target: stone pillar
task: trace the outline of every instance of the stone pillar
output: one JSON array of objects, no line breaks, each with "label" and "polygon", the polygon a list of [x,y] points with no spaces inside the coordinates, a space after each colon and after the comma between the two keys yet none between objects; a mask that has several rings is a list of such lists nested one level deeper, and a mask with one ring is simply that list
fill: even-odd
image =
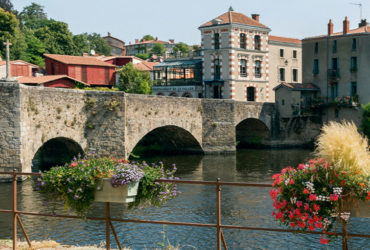
[{"label": "stone pillar", "polygon": [[202,99],[203,119],[203,144],[202,146],[205,154],[230,153],[236,151],[235,124],[234,111],[234,102],[230,100],[222,100]]},{"label": "stone pillar", "polygon": [[[21,111],[20,104],[20,89],[19,84],[15,81],[0,81],[0,152],[0,171],[12,171],[13,169],[22,170],[21,161],[21,134],[20,123]],[[0,176],[0,181],[11,178],[9,176]]]}]

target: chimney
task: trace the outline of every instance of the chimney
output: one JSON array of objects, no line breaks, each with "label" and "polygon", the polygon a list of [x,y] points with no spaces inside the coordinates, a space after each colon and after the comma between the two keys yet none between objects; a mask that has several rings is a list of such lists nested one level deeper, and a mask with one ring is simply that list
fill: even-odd
[{"label": "chimney", "polygon": [[126,56],[126,49],[127,48],[123,47],[122,52],[122,56]]},{"label": "chimney", "polygon": [[172,45],[173,43],[174,45],[175,41],[174,39],[170,39],[169,41]]},{"label": "chimney", "polygon": [[108,34],[109,38],[111,35],[111,33],[109,31]]},{"label": "chimney", "polygon": [[81,55],[84,57],[88,57],[89,56],[88,53],[85,52]]},{"label": "chimney", "polygon": [[158,41],[158,37],[157,38],[156,36],[155,41]]},{"label": "chimney", "polygon": [[253,19],[258,22],[259,22],[259,16],[261,15],[257,14],[252,14],[252,19]]},{"label": "chimney", "polygon": [[328,25],[328,34],[329,36],[333,34],[333,24],[331,19],[330,18]]},{"label": "chimney", "polygon": [[361,19],[361,22],[359,24],[359,28],[364,27],[369,25],[369,24],[366,19]]},{"label": "chimney", "polygon": [[139,39],[135,39],[135,42],[136,44],[139,43]]},{"label": "chimney", "polygon": [[349,21],[346,15],[344,22],[343,20],[343,34],[347,34],[349,31]]}]

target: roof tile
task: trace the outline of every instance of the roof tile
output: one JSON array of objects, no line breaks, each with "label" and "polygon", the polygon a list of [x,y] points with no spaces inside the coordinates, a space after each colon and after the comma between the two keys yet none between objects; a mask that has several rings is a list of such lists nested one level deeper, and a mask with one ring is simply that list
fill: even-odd
[{"label": "roof tile", "polygon": [[65,64],[78,65],[100,66],[109,67],[116,67],[113,65],[105,62],[96,58],[97,57],[85,56],[73,56],[67,55],[49,54],[44,54],[45,58],[46,57]]},{"label": "roof tile", "polygon": [[[259,27],[268,28],[268,27],[257,21],[241,13],[236,12],[232,11],[229,11],[215,18],[221,20],[221,24],[237,23],[242,24]],[[210,20],[199,27],[213,26],[212,20]]]}]

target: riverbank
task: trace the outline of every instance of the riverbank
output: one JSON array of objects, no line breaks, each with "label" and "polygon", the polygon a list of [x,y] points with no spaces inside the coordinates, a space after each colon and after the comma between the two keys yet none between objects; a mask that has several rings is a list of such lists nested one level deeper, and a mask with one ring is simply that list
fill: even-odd
[{"label": "riverbank", "polygon": [[[50,240],[48,241],[32,241],[31,243],[32,247],[28,246],[27,242],[18,242],[17,246],[18,246],[19,249],[26,250],[52,250],[50,249],[57,250],[62,250],[66,249],[71,250],[102,250],[106,249],[104,246],[105,243],[103,243],[99,246],[91,245],[93,246],[76,246],[62,245],[54,241]],[[12,240],[0,240],[0,249],[5,250],[11,250],[12,248]],[[132,250],[129,248],[122,248],[125,250]]]}]

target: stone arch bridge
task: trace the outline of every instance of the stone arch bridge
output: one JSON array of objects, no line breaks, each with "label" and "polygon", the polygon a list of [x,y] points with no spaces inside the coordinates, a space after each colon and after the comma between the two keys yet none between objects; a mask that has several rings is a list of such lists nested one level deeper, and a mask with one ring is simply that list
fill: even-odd
[{"label": "stone arch bridge", "polygon": [[[249,130],[267,131],[268,137],[272,135],[275,113],[274,105],[270,104],[239,102],[230,100],[200,99],[129,94],[118,92],[87,91],[24,86],[13,82],[0,82],[0,171],[6,171],[16,168],[22,171],[31,171],[32,161],[39,149],[46,145],[53,145],[54,149],[66,148],[75,152],[94,152],[100,156],[113,155],[117,157],[127,157],[141,139],[147,135],[156,135],[159,140],[166,139],[174,148],[190,151],[201,151],[205,153],[235,152],[237,137],[243,140],[243,135],[247,135]],[[46,162],[48,156],[59,153],[52,150],[44,152]]]}]

